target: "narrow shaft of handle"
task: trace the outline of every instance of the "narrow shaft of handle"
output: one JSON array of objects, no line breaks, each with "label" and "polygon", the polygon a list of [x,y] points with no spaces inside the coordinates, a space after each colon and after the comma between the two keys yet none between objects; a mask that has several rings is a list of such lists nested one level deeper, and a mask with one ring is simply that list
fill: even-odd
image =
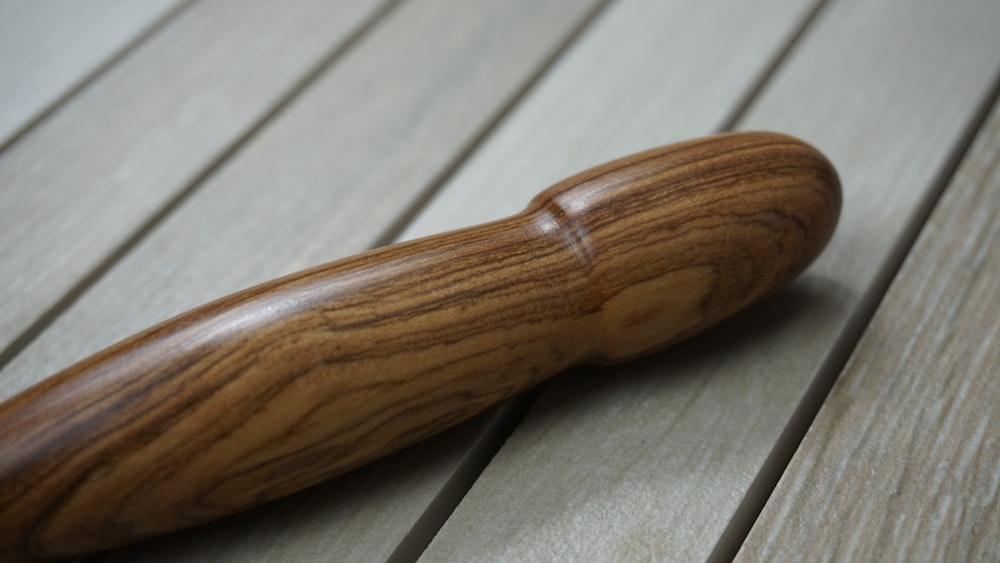
[{"label": "narrow shaft of handle", "polygon": [[306,488],[456,424],[572,365],[621,361],[660,348],[710,326],[792,279],[814,259],[831,235],[839,212],[840,194],[836,173],[819,152],[794,139],[777,134],[749,133],[716,136],[630,156],[566,180],[538,196],[524,213],[501,221],[373,251],[258,286],[182,315],[84,360],[0,406],[0,554],[6,558],[60,556],[98,550],[203,522]]}]

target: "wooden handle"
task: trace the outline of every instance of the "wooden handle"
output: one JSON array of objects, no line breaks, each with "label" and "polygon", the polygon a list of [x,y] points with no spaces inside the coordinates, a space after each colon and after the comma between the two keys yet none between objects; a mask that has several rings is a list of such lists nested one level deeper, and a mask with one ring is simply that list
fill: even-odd
[{"label": "wooden handle", "polygon": [[525,212],[505,220],[376,250],[254,287],[179,316],[85,360],[0,405],[0,554],[6,558],[53,557],[99,550],[211,520],[309,487],[447,428],[575,364],[617,362],[656,350],[711,326],[792,279],[816,257],[832,234],[841,206],[837,173],[820,153],[799,141],[777,134],[747,133],[715,136],[629,156],[570,178],[536,197]]}]

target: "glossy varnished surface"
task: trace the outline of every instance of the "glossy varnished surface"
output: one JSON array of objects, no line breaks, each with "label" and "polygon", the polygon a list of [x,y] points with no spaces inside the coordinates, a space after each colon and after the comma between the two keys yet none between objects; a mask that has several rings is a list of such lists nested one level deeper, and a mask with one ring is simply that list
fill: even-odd
[{"label": "glossy varnished surface", "polygon": [[541,194],[524,214],[484,226],[394,246],[292,276],[222,300],[153,329],[72,368],[0,406],[0,422],[9,430],[0,446],[5,453],[0,478],[5,522],[18,523],[8,554],[58,555],[98,549],[200,522],[300,490],[454,424],[576,363],[625,360],[707,328],[791,279],[815,258],[831,235],[839,209],[839,185],[830,164],[812,148],[785,136],[741,133],[682,144],[621,159],[572,178]]}]

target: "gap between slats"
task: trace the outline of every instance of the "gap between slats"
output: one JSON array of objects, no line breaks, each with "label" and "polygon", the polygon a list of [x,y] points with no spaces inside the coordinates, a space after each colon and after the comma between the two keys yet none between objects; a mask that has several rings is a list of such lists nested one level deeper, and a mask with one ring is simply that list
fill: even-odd
[{"label": "gap between slats", "polygon": [[[210,162],[186,185],[181,188],[151,217],[116,247],[19,335],[5,348],[0,352],[0,370],[2,370],[40,335],[65,311],[69,308],[151,232],[169,216],[234,155],[262,130],[265,126],[279,115],[345,53],[351,49],[365,34],[402,2],[400,0],[387,0],[342,41],[290,87],[288,91],[246,131],[235,139],[214,160]],[[120,61],[128,52],[124,52],[113,61]],[[152,33],[142,35],[143,40],[150,38]],[[101,71],[106,71],[112,64],[107,64]],[[170,17],[176,16],[181,10],[176,10]],[[129,47],[134,49],[138,41]],[[164,28],[166,22],[156,29]],[[84,83],[75,93],[84,88]],[[192,2],[183,5],[188,7]]]},{"label": "gap between slats", "polygon": [[836,341],[765,461],[762,467],[720,538],[708,561],[730,561],[734,559],[777,484],[852,354],[920,233],[976,137],[984,125],[992,107],[1000,101],[1000,71],[997,71],[988,92],[971,115],[955,148],[933,181],[931,190],[916,212],[916,217],[905,229],[895,248],[891,252],[869,291],[861,298],[844,331]]},{"label": "gap between slats", "polygon": [[[4,140],[0,144],[0,154],[15,144],[37,125],[43,121],[62,106],[70,99],[85,89],[102,75],[126,57],[140,45],[169,25],[176,17],[193,4],[197,0],[184,0],[163,14],[139,32],[105,60],[86,73],[48,105],[44,107],[15,130]],[[4,355],[0,354],[0,368],[2,368]]]}]

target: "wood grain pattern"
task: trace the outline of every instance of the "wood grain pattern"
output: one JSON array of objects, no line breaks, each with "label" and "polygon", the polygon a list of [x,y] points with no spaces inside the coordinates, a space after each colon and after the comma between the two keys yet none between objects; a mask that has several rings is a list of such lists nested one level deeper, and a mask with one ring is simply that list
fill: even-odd
[{"label": "wood grain pattern", "polygon": [[376,10],[377,1],[334,3],[317,0],[293,0],[278,9],[269,1],[209,0],[192,5],[30,132],[0,154],[0,292],[0,350],[4,350],[148,221],[263,119],[298,81]]},{"label": "wood grain pattern", "polygon": [[[730,522],[743,517],[742,501],[758,493],[752,488],[798,405],[859,314],[864,317],[899,238],[912,224],[989,88],[1000,63],[1000,8],[993,2],[940,3],[899,1],[845,2],[829,4],[751,106],[740,127],[789,131],[816,144],[841,171],[846,203],[837,236],[815,266],[787,290],[704,337],[653,358],[608,370],[582,370],[547,384],[539,400],[490,463],[424,554],[427,560],[530,560],[642,558],[677,560],[706,560],[724,539]],[[549,144],[528,121],[508,124],[505,145]],[[486,153],[479,155],[484,168],[501,166]],[[557,136],[558,141],[573,151],[573,141]]]},{"label": "wood grain pattern", "polygon": [[1000,347],[996,345],[1000,332],[1000,191],[1000,113],[997,108],[939,203],[857,348],[753,528],[737,559],[744,561],[869,560],[994,561],[1000,559],[1000,427],[996,411],[1000,401]]},{"label": "wood grain pattern", "polygon": [[29,124],[93,72],[103,65],[159,19],[180,4],[180,0],[151,0],[139,2],[128,0],[97,0],[85,3],[69,0],[49,0],[42,2],[26,2],[18,0],[2,0],[0,4],[0,66],[3,70],[3,85],[0,89],[0,147],[6,145],[12,136]]},{"label": "wood grain pattern", "polygon": [[[381,239],[392,224],[474,142],[593,9],[595,2],[423,0],[402,4],[383,19],[294,102],[203,184],[195,193],[3,371],[0,393],[8,395],[115,341],[191,307],[270,278],[367,249]],[[191,543],[170,539],[113,556],[117,559],[148,561],[153,557],[209,560],[288,559],[293,549],[303,560],[337,554],[337,559],[371,560],[388,557],[439,492],[437,466],[448,437],[443,437],[417,455],[407,452],[396,458],[397,465],[385,464],[241,518],[190,532]]]},{"label": "wood grain pattern", "polygon": [[524,213],[504,221],[380,249],[253,288],[178,317],[88,359],[0,405],[0,425],[8,431],[0,440],[0,518],[10,534],[0,553],[6,557],[52,557],[97,550],[198,523],[298,491],[444,429],[574,364],[617,362],[656,350],[707,328],[790,281],[814,259],[832,234],[840,206],[839,184],[831,165],[814,149],[786,136],[759,133],[718,136],[634,155],[575,176],[541,194]]},{"label": "wood grain pattern", "polygon": [[[834,243],[831,271],[861,283],[843,286],[810,273],[786,291],[711,335],[627,368],[575,372],[527,421],[565,421],[534,433],[536,456],[514,457],[510,479],[498,481],[489,469],[426,558],[510,559],[580,557],[697,559],[709,555],[726,518],[747,519],[740,499],[770,493],[749,482],[794,418],[775,404],[796,402],[818,363],[835,363],[867,316],[885,274],[876,264],[894,262],[891,237],[914,209],[913,200],[898,206],[900,191],[921,189],[952,158],[955,132],[977,104],[970,92],[992,76],[990,58],[998,50],[976,48],[998,27],[995,16],[971,3],[913,2],[912,10],[899,10],[880,1],[829,3],[817,23],[836,18],[834,30],[819,24],[796,47],[751,107],[756,128],[785,129],[816,142],[837,161],[847,175],[847,230]],[[538,50],[532,32],[510,30],[508,20],[493,13],[495,27],[471,25],[453,5],[456,15],[434,33],[453,48],[435,56],[464,61],[430,79],[442,88],[425,90],[410,80],[369,80],[368,100],[381,109],[321,119],[330,107],[310,104],[315,114],[281,128],[284,114],[207,180],[233,189],[227,196],[200,198],[201,190],[122,261],[27,350],[0,377],[0,393],[7,393],[126,332],[194,302],[385,238],[387,225],[408,221],[407,184],[438,183],[470,145],[438,144],[439,134],[480,121],[476,103],[502,84],[507,63],[469,54],[461,34],[514,36],[505,49]],[[513,212],[535,188],[594,160],[708,131],[724,122],[802,4],[765,1],[755,3],[617,1],[510,116],[497,117],[498,133],[476,151],[409,234],[431,232]],[[498,419],[464,426],[331,483],[219,522],[111,555],[116,561],[380,560],[417,557],[423,547],[410,537],[430,535],[466,484],[455,473],[477,474],[483,462],[469,462],[482,438],[468,435]],[[367,135],[367,128],[402,98],[407,106],[386,119],[415,144],[431,146],[429,160],[417,150],[395,152],[393,135]],[[356,185],[359,195],[330,197],[318,189],[307,206],[297,184]],[[547,6],[575,7],[578,3],[540,3],[511,9],[543,19],[558,35],[559,18]],[[409,104],[411,98],[442,99],[454,83],[464,92],[440,106],[461,106],[425,119],[433,104]],[[80,279],[74,268],[46,270],[36,283]],[[385,74],[406,76],[416,56],[395,67],[388,56],[380,61]],[[306,165],[326,148],[328,161],[347,160],[361,164],[325,167]],[[513,437],[495,464],[524,447],[524,431]],[[330,106],[350,107],[345,95],[327,89]],[[101,216],[88,229],[117,228]],[[44,238],[28,237],[21,244],[45,246]],[[400,184],[400,191],[376,189],[382,182]],[[481,70],[467,83],[464,65]],[[496,492],[495,502],[483,503],[483,490]],[[48,198],[56,203],[75,196],[75,191]],[[23,216],[28,225],[46,212]]]}]

